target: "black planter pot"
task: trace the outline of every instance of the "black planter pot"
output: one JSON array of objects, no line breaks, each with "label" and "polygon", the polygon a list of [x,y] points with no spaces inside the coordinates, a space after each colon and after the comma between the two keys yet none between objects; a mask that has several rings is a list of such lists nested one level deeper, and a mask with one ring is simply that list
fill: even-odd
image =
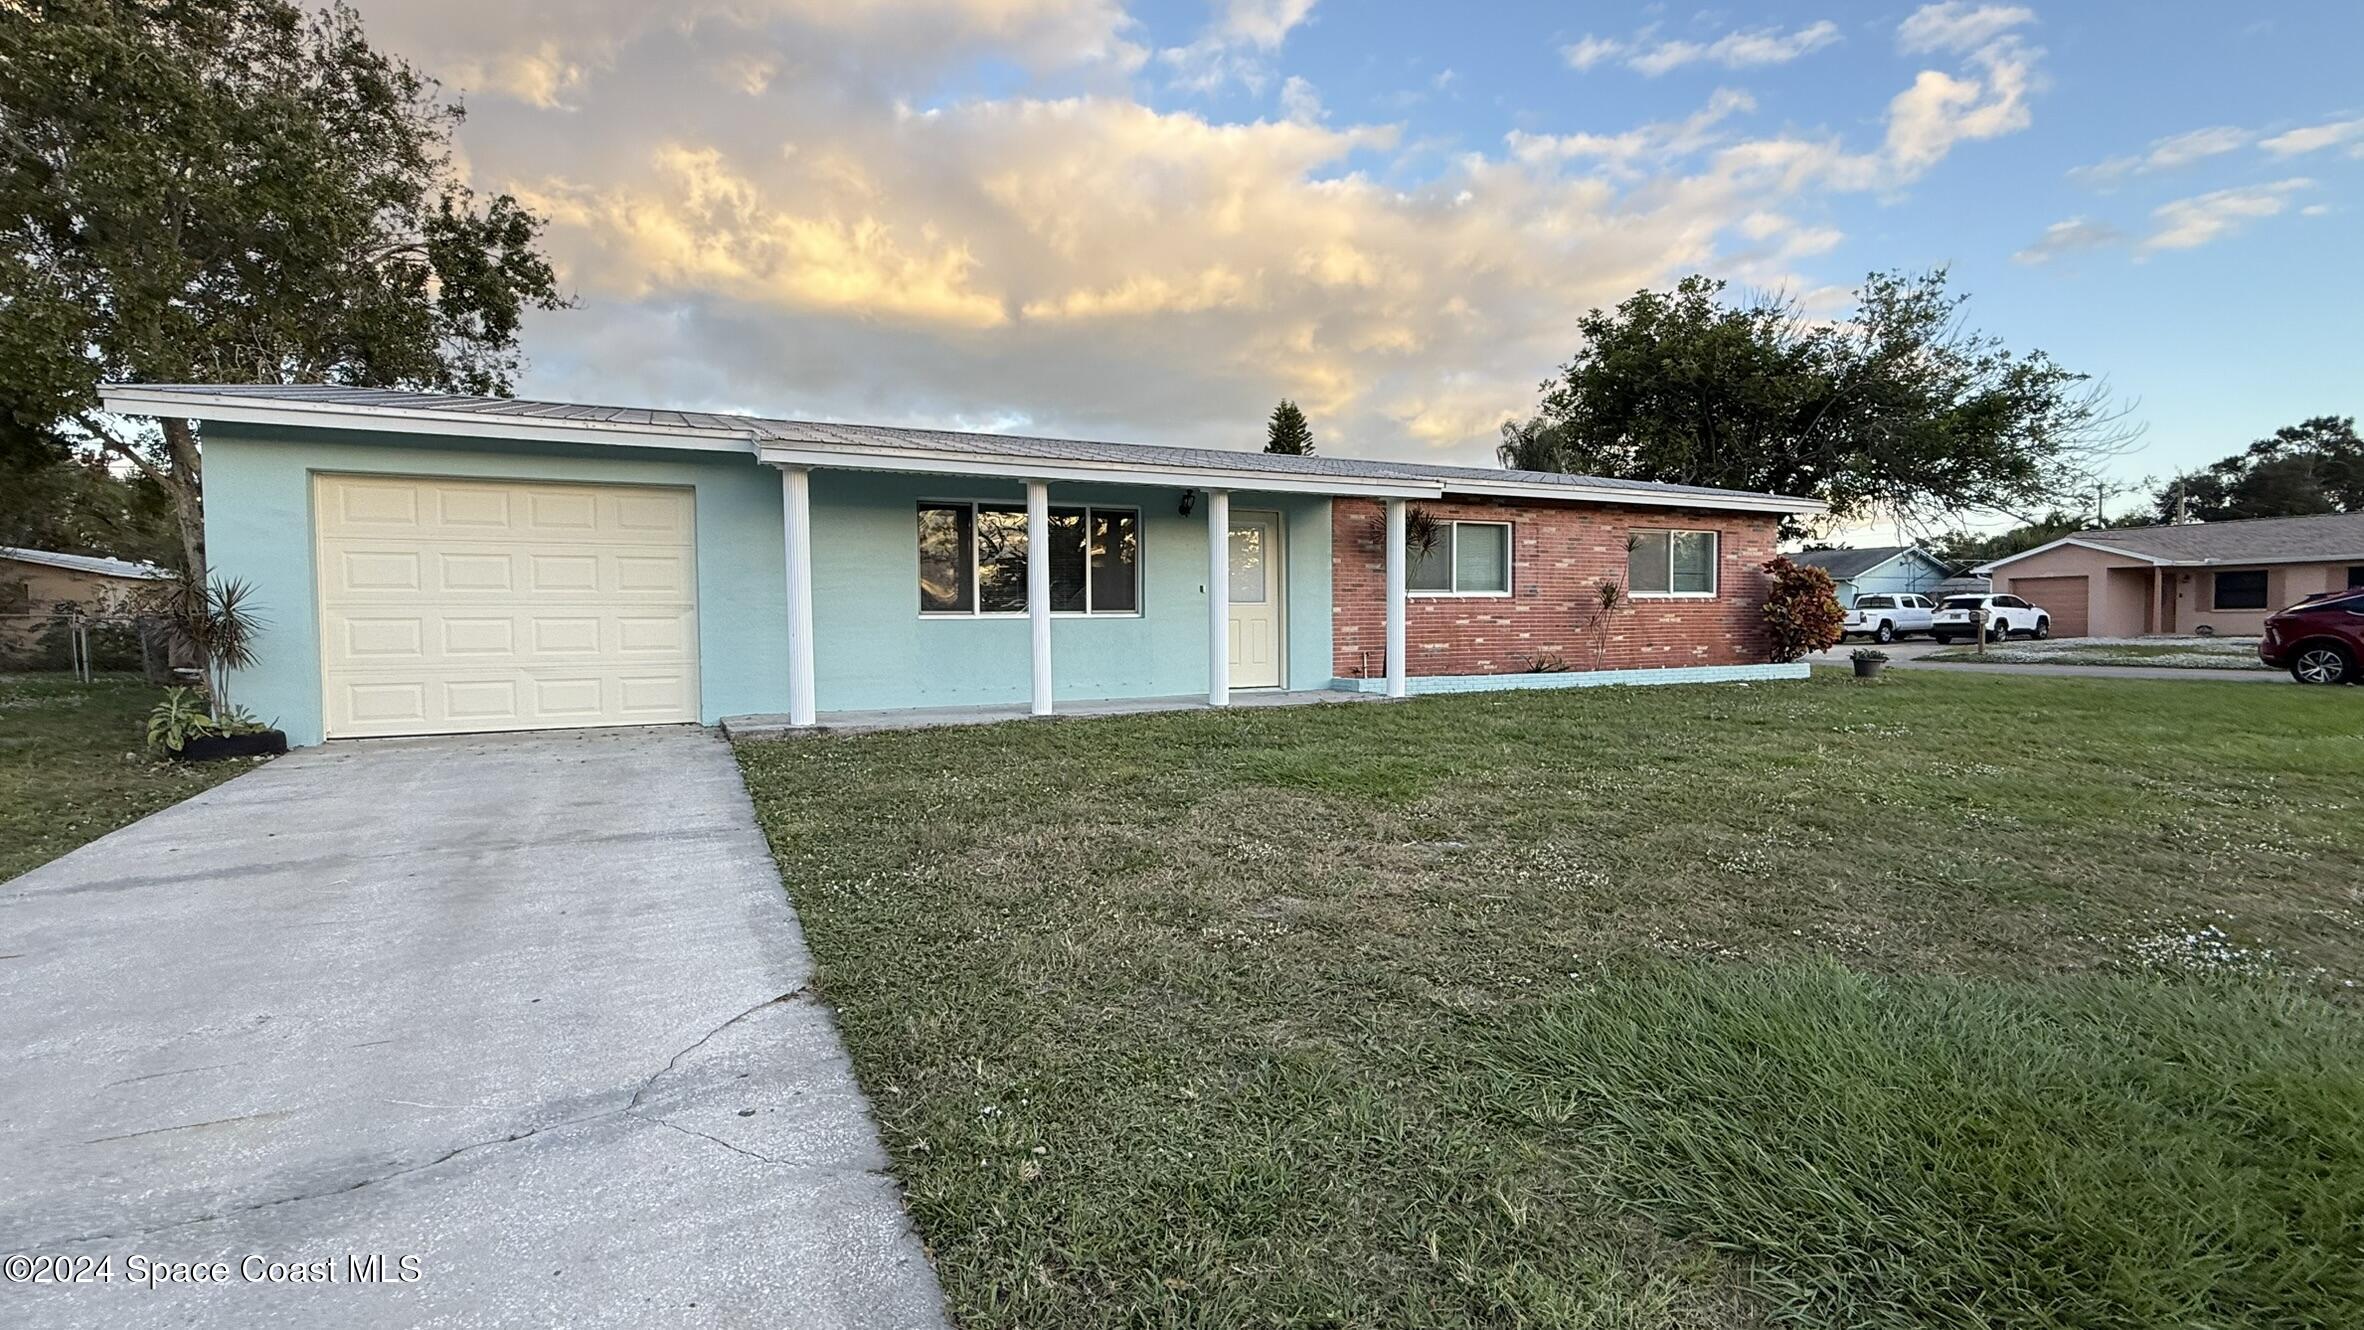
[{"label": "black planter pot", "polygon": [[283,732],[273,729],[253,733],[216,737],[190,738],[174,756],[179,760],[194,762],[210,761],[236,757],[273,756],[287,752],[287,741]]},{"label": "black planter pot", "polygon": [[1859,678],[1873,678],[1878,676],[1886,666],[1887,661],[1863,660],[1854,660],[1853,664],[1855,676]]}]

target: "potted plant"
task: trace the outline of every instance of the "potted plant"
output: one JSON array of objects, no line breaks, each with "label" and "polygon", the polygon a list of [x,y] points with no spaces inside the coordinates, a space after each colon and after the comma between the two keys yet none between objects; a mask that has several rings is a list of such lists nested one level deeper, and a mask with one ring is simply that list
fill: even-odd
[{"label": "potted plant", "polygon": [[244,709],[229,708],[216,715],[195,688],[177,687],[168,690],[164,699],[151,711],[147,728],[148,745],[182,761],[207,761],[233,757],[282,755],[287,748],[284,732],[262,723]]},{"label": "potted plant", "polygon": [[1856,678],[1873,678],[1880,674],[1889,659],[1888,653],[1872,648],[1858,648],[1850,654]]}]

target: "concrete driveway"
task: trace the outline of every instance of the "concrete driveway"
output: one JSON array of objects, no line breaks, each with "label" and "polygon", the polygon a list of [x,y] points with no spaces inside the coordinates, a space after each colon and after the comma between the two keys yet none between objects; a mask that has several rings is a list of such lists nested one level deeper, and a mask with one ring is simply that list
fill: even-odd
[{"label": "concrete driveway", "polygon": [[[0,1236],[0,1321],[13,1325],[735,1324],[886,1327],[943,1325],[940,1298],[827,1011],[806,994],[812,964],[726,746],[702,731],[669,729],[345,744],[287,756],[0,887]],[[112,1282],[34,1287],[16,1256],[112,1258]],[[227,1282],[139,1287],[134,1259],[225,1264]]]}]

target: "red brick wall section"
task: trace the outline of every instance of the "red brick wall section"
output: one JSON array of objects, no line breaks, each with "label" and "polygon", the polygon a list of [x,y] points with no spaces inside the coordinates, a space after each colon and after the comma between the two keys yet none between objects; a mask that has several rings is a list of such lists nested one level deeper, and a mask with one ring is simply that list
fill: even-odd
[{"label": "red brick wall section", "polygon": [[[1719,592],[1713,599],[1638,599],[1612,615],[1607,648],[1597,667],[1610,669],[1764,662],[1768,656],[1761,611],[1767,579],[1759,567],[1775,553],[1777,519],[1771,515],[1694,510],[1470,500],[1416,504],[1440,520],[1512,521],[1512,597],[1504,598],[1410,597],[1407,608],[1407,667],[1411,675],[1515,674],[1531,669],[1537,657],[1556,654],[1576,670],[1595,668],[1593,637],[1585,629],[1595,588],[1602,578],[1626,579],[1628,533],[1642,528],[1719,531]],[[1384,516],[1378,501],[1341,499],[1333,502],[1334,675],[1347,678],[1383,676],[1385,635]]]}]

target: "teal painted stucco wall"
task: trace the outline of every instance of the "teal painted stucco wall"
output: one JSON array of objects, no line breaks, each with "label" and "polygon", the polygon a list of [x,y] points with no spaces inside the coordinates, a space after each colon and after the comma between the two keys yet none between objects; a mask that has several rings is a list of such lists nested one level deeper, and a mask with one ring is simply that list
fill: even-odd
[{"label": "teal painted stucco wall", "polygon": [[[258,664],[233,681],[238,700],[304,746],[322,741],[322,696],[314,573],[312,481],[321,472],[681,486],[695,491],[702,720],[786,711],[784,580],[778,475],[745,454],[512,442],[468,438],[214,425],[204,430],[208,557],[215,574],[247,580],[269,625],[260,642]],[[1030,691],[1030,631],[1024,618],[923,619],[918,612],[916,506],[920,498],[1023,499],[1018,482],[819,470],[812,483],[817,701],[822,711],[1024,702]],[[1202,693],[1206,686],[1205,509],[1182,518],[1175,488],[1054,484],[1052,502],[1138,507],[1142,514],[1143,613],[1134,617],[1057,618],[1053,626],[1055,696],[1072,700]],[[1295,689],[1325,688],[1330,674],[1330,516],[1326,497],[1237,494],[1233,509],[1281,512],[1287,596],[1286,684]]]},{"label": "teal painted stucco wall", "polygon": [[1852,606],[1856,598],[1864,594],[1926,594],[1949,575],[1948,570],[1931,559],[1914,554],[1906,554],[1859,577],[1838,584],[1842,605]]}]

